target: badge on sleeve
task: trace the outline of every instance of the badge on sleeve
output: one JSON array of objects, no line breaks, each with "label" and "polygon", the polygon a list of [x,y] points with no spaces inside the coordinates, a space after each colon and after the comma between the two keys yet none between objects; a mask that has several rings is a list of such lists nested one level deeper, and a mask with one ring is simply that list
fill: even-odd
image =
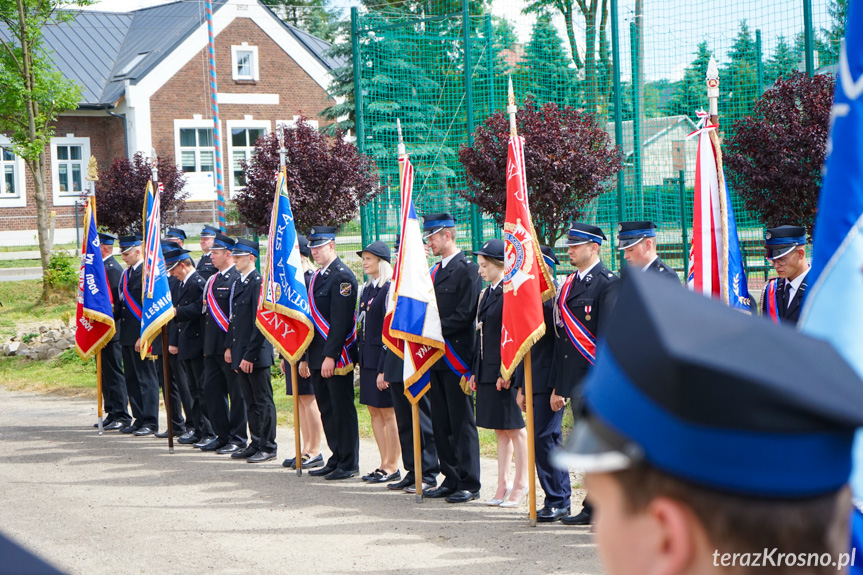
[{"label": "badge on sleeve", "polygon": [[346,282],[347,283],[341,283],[339,288],[340,294],[341,295],[346,297],[351,295],[352,291],[352,286],[351,284]]}]

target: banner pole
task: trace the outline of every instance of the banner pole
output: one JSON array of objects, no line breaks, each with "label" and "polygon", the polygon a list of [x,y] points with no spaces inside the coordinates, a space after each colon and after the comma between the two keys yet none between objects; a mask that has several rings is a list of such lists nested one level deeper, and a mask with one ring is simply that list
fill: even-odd
[{"label": "banner pole", "polygon": [[537,523],[536,512],[535,447],[533,393],[531,352],[529,349],[524,357],[525,388],[524,390],[526,410],[527,443],[528,449],[528,480],[529,496],[528,500],[529,504],[529,526],[536,527]]},{"label": "banner pole", "polygon": [[170,455],[174,453],[172,420],[171,413],[171,398],[170,393],[171,389],[170,378],[170,369],[168,355],[168,340],[167,325],[161,327],[162,347],[162,357],[164,380],[165,404],[167,416],[167,426],[169,450]]},{"label": "banner pole", "polygon": [[97,403],[98,425],[98,435],[103,436],[103,409],[102,386],[102,352],[101,350],[96,354],[97,382]]},{"label": "banner pole", "polygon": [[412,401],[413,448],[416,494],[415,503],[423,503],[423,498],[422,482],[423,477],[421,440],[420,417],[418,403]]},{"label": "banner pole", "polygon": [[301,432],[299,406],[298,377],[298,368],[296,362],[290,362],[292,379],[293,409],[295,444],[295,466],[297,477],[302,476]]}]

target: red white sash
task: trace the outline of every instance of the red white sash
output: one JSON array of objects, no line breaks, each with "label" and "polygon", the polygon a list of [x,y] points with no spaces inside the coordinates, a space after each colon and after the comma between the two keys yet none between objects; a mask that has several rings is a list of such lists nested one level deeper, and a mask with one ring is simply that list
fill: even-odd
[{"label": "red white sash", "polygon": [[573,281],[576,274],[572,273],[565,281],[562,287],[558,303],[560,315],[563,321],[565,332],[574,346],[587,360],[591,365],[594,363],[596,354],[596,338],[575,316],[566,304],[566,301],[570,293]]}]

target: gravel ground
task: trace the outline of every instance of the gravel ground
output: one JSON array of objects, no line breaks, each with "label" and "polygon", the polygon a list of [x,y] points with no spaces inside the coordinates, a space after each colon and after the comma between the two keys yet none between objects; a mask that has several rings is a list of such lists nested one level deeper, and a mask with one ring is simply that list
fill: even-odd
[{"label": "gravel ground", "polygon": [[[282,448],[278,463],[253,465],[179,445],[171,456],[165,440],[131,437],[111,432],[100,438],[90,426],[95,420],[95,403],[81,399],[0,391],[0,481],[5,487],[0,494],[0,532],[69,573],[97,574],[300,573],[468,573],[501,575],[515,573],[601,574],[593,538],[587,528],[540,524],[536,529],[527,526],[527,506],[510,510],[476,504],[451,505],[436,499],[416,504],[412,496],[354,480],[331,482],[282,469],[281,458],[293,453],[292,431],[281,427],[277,433]],[[491,496],[496,468],[494,460],[483,460],[483,500]],[[376,466],[374,443],[364,440],[361,447],[361,469],[366,471]]]}]

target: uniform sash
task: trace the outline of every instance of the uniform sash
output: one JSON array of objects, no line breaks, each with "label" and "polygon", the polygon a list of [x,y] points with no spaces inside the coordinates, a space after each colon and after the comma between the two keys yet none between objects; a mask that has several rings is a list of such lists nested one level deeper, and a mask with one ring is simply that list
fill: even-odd
[{"label": "uniform sash", "polygon": [[[445,339],[445,349],[444,360],[453,373],[465,380],[469,380],[472,374],[468,364],[461,359],[452,347],[449,341]],[[441,269],[441,264],[439,261],[431,268],[430,273],[433,283],[435,281],[437,273]]]},{"label": "uniform sash", "polygon": [[128,289],[128,274],[130,267],[123,270],[123,276],[121,281],[122,285],[123,300],[126,302],[126,306],[138,322],[141,322],[142,316],[142,312],[141,308],[134,299]]},{"label": "uniform sash", "polygon": [[[218,277],[218,273],[210,277],[208,281],[206,289],[206,297],[208,309],[210,310],[211,314],[217,325],[223,332],[227,332],[229,327],[229,319],[220,307],[214,295],[213,288],[214,280]],[[229,307],[231,303],[229,298]]]},{"label": "uniform sash", "polygon": [[563,321],[565,331],[568,337],[574,346],[584,357],[591,365],[594,363],[596,354],[596,338],[575,316],[566,304],[566,301],[570,293],[573,280],[576,274],[571,274],[565,281],[562,287],[558,303],[560,315]]},{"label": "uniform sash", "polygon": [[774,279],[768,282],[765,303],[765,311],[769,318],[777,324],[781,323],[779,311],[778,291],[777,289],[778,279]]},{"label": "uniform sash", "polygon": [[[352,322],[353,326],[343,346],[339,357],[336,362],[335,370],[337,375],[343,375],[353,370],[353,363],[350,357],[350,348],[356,343],[356,315],[355,313]],[[320,270],[314,273],[311,279],[309,287],[309,291],[310,295],[309,299],[311,314],[316,331],[326,340],[328,337],[330,325],[317,308],[314,296],[314,286]]]}]

